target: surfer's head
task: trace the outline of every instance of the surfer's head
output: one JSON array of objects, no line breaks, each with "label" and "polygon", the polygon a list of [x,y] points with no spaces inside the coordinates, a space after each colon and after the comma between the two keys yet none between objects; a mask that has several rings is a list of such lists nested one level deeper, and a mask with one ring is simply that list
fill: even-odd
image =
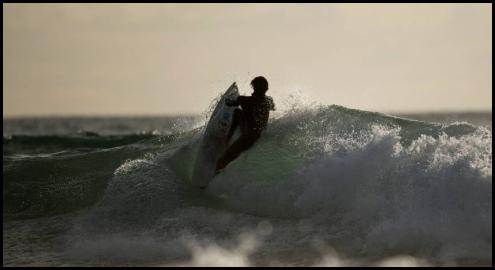
[{"label": "surfer's head", "polygon": [[268,89],[268,81],[262,76],[257,76],[259,77],[255,77],[251,82],[251,85],[253,89],[256,94],[265,94]]}]

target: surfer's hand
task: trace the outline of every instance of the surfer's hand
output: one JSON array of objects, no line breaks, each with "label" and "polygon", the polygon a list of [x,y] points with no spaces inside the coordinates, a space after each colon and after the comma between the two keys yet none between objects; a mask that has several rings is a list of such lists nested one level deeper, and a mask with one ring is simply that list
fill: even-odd
[{"label": "surfer's hand", "polygon": [[228,106],[233,106],[237,105],[237,102],[234,100],[233,100],[226,98],[225,100],[225,104]]}]

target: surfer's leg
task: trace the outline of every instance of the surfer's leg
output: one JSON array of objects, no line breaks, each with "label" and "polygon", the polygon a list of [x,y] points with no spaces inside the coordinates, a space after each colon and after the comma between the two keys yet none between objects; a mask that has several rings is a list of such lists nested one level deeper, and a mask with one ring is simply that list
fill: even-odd
[{"label": "surfer's leg", "polygon": [[216,169],[217,172],[227,166],[230,162],[237,158],[242,152],[250,148],[256,141],[259,137],[259,135],[247,135],[243,134],[240,138],[233,143],[225,152],[222,156],[217,162]]},{"label": "surfer's leg", "polygon": [[231,127],[228,134],[226,142],[228,143],[233,135],[235,131],[238,126],[241,126],[241,132],[242,130],[242,125],[244,124],[243,113],[241,109],[237,108],[236,108],[233,113],[233,119]]},{"label": "surfer's leg", "polygon": [[237,158],[240,154],[240,153],[249,148],[248,144],[247,144],[243,141],[245,140],[242,136],[232,144],[225,152],[222,156],[217,162],[216,169],[217,172],[227,166],[230,162]]}]

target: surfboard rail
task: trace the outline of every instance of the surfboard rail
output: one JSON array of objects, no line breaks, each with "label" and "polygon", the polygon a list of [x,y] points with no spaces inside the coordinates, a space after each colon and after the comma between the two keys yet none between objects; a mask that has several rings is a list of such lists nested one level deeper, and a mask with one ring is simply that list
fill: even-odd
[{"label": "surfboard rail", "polygon": [[196,157],[191,182],[193,185],[204,189],[213,178],[215,174],[216,163],[227,147],[227,139],[228,133],[232,124],[233,117],[233,113],[237,106],[228,106],[224,103],[226,98],[235,99],[239,96],[239,91],[235,81],[225,92],[217,104],[208,122],[201,140]]}]

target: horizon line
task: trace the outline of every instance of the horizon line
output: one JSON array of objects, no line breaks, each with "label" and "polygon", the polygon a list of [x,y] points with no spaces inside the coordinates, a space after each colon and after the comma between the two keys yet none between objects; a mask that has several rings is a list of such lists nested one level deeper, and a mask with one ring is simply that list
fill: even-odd
[{"label": "horizon line", "polygon": [[[136,118],[159,117],[199,117],[205,113],[149,113],[131,114],[133,113],[125,114],[120,114],[54,114],[32,115],[27,114],[25,115],[3,115],[3,119],[35,118]],[[428,110],[414,111],[410,110],[400,111],[368,111],[371,112],[375,112],[394,115],[419,114],[443,114],[468,113],[483,114],[492,113],[492,109],[471,109],[469,110]],[[366,109],[361,111],[367,111]]]}]

